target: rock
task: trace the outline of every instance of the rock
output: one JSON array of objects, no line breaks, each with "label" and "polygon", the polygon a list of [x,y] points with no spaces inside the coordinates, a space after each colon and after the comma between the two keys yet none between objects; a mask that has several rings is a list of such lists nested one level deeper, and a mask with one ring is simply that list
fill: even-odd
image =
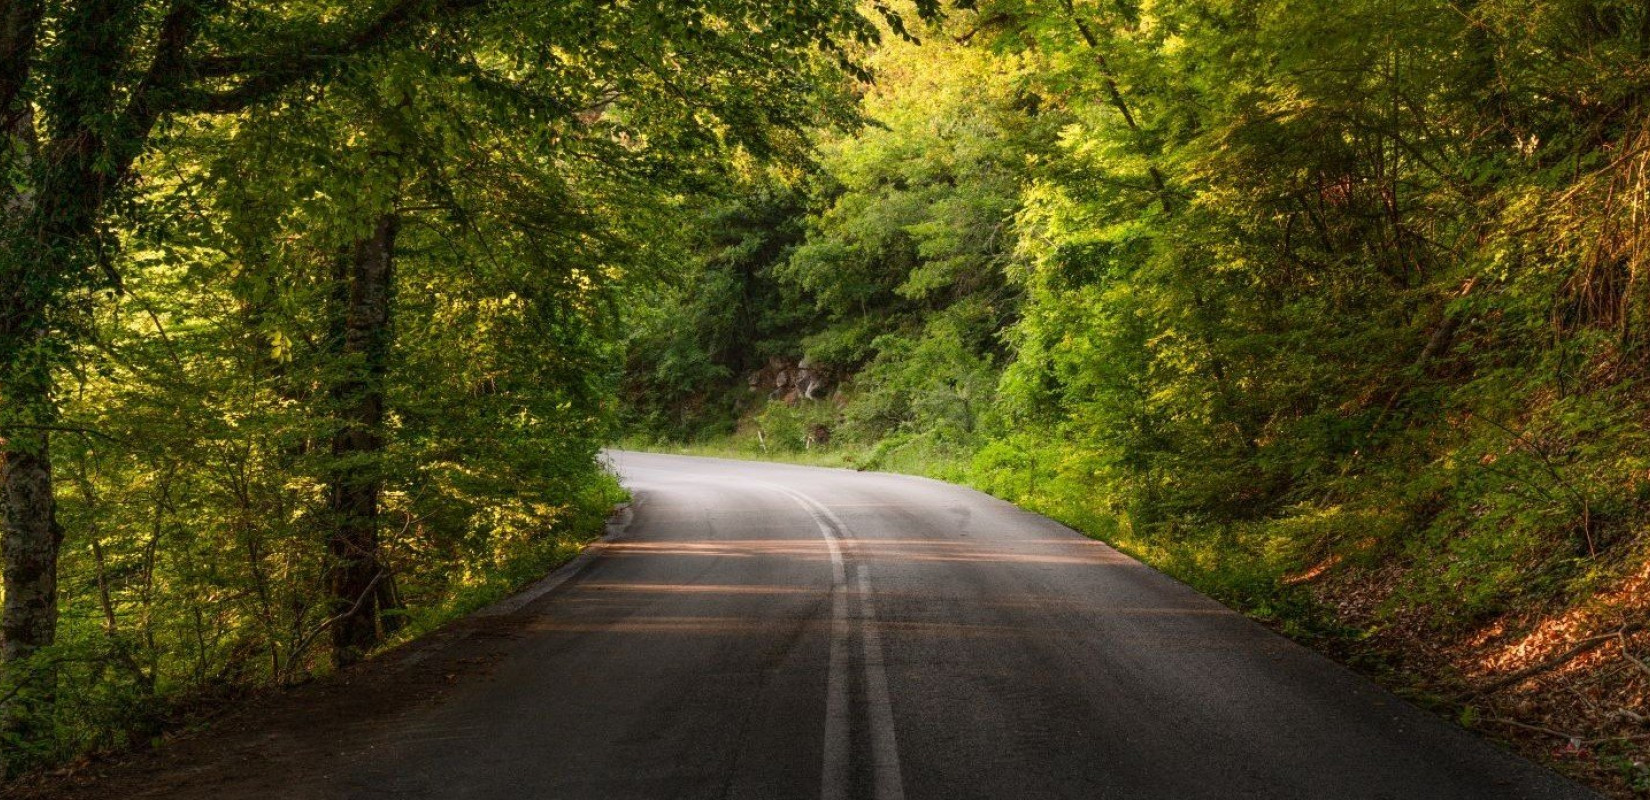
[{"label": "rock", "polygon": [[747,385],[752,392],[765,392],[770,399],[793,404],[803,399],[816,400],[833,387],[833,380],[828,370],[819,367],[808,359],[792,360],[777,357],[769,359],[762,368],[747,377]]}]

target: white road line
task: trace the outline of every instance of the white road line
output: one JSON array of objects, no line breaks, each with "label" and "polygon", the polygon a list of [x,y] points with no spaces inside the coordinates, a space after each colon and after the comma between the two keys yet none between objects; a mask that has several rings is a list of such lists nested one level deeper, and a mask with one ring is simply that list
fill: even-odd
[{"label": "white road line", "polygon": [[861,605],[865,679],[874,771],[874,797],[878,800],[903,800],[903,787],[887,678],[880,634],[876,621],[875,608],[865,564],[856,567],[856,587]]},{"label": "white road line", "polygon": [[[826,724],[821,788],[823,800],[847,800],[851,795],[851,718],[848,684],[848,644],[852,632],[848,612],[848,585],[841,541],[847,534],[847,526],[829,508],[808,495],[782,485],[760,482],[798,502],[814,520],[827,544],[832,567],[832,626],[827,682]],[[865,566],[857,566],[854,590],[866,623],[862,634],[865,677],[873,770],[873,800],[903,800],[904,794],[880,634],[874,626],[875,613]]]},{"label": "white road line", "polygon": [[848,642],[851,631],[848,617],[846,568],[837,532],[823,508],[806,496],[782,486],[763,482],[767,486],[791,498],[804,508],[814,520],[826,544],[831,564],[831,634],[829,652],[821,793],[823,800],[849,800],[851,785],[851,718],[848,679]]},{"label": "white road line", "polygon": [[833,536],[827,535],[826,540],[831,553],[833,576],[831,634],[828,674],[822,781],[822,799],[827,800],[845,800],[849,797],[851,754],[850,705],[848,681],[848,640],[851,632],[848,618],[846,582],[840,548]]}]

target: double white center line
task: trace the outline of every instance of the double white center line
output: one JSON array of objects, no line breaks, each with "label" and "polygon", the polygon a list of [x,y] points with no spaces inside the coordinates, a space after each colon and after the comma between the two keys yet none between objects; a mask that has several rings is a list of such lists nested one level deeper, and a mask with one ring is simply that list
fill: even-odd
[{"label": "double white center line", "polygon": [[849,650],[853,628],[849,607],[850,599],[857,600],[860,613],[863,677],[874,800],[904,800],[903,788],[880,632],[875,623],[875,605],[865,565],[856,565],[851,586],[841,546],[848,528],[831,510],[809,496],[788,487],[767,484],[800,504],[812,516],[825,540],[830,557],[832,578],[830,647],[828,667],[823,769],[821,787],[823,800],[846,800],[853,795]]}]

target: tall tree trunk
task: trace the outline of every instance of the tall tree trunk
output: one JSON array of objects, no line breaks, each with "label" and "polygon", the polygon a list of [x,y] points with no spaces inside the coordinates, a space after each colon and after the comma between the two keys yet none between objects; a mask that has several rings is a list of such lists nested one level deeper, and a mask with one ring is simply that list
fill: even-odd
[{"label": "tall tree trunk", "polygon": [[179,2],[167,14],[153,62],[142,83],[127,94],[119,90],[119,67],[133,36],[120,2],[79,3],[60,20],[56,46],[90,78],[70,85],[52,85],[40,94],[40,105],[55,129],[50,141],[37,141],[33,108],[20,99],[42,7],[31,0],[0,1],[0,58],[9,74],[0,83],[0,119],[7,127],[6,153],[20,153],[25,187],[6,187],[0,233],[0,439],[4,443],[4,525],[0,533],[6,596],[0,619],[0,664],[25,658],[53,642],[57,618],[56,565],[62,537],[55,516],[48,433],[56,419],[53,392],[54,371],[69,359],[65,332],[49,317],[67,294],[98,283],[98,221],[129,171],[163,110],[158,99],[182,77],[181,60],[194,32],[194,4]]},{"label": "tall tree trunk", "polygon": [[[53,393],[56,369],[65,362],[60,331],[54,330],[47,311],[79,269],[77,246],[89,236],[85,219],[101,198],[92,190],[66,199],[61,194],[23,200],[26,230],[42,232],[37,236],[22,236],[16,229],[6,230],[4,246],[0,248],[0,460],[0,504],[4,505],[0,532],[0,568],[3,572],[5,599],[0,618],[0,665],[12,665],[54,642],[57,616],[56,567],[63,534],[56,520],[49,433],[58,420]],[[30,703],[22,702],[4,714],[13,721]],[[31,695],[43,701],[51,699],[49,685]]]},{"label": "tall tree trunk", "polygon": [[3,460],[4,518],[3,570],[5,593],[3,618],[0,623],[0,661],[9,662],[22,659],[53,643],[57,617],[56,588],[56,563],[62,536],[56,518],[48,436],[38,434],[17,436],[6,442],[0,455]]},{"label": "tall tree trunk", "polygon": [[341,260],[336,278],[337,374],[330,393],[341,424],[332,441],[334,461],[328,488],[330,519],[329,548],[333,561],[329,578],[336,619],[332,628],[335,661],[341,666],[354,663],[381,640],[386,631],[380,613],[395,607],[393,584],[379,553],[378,516],[382,477],[378,459],[384,448],[384,384],[390,340],[394,250],[399,221],[393,212],[382,215],[368,236],[356,243],[352,253]]},{"label": "tall tree trunk", "polygon": [[3,567],[5,593],[3,618],[0,622],[0,661],[8,662],[24,658],[53,643],[57,616],[56,591],[56,563],[62,533],[56,519],[48,436],[38,434],[18,436],[6,442],[3,449],[4,526]]},{"label": "tall tree trunk", "polygon": [[[0,578],[4,587],[4,603],[0,615],[0,665],[7,667],[8,697],[0,703],[0,734],[30,742],[42,731],[49,730],[48,718],[55,696],[56,672],[50,665],[30,658],[54,643],[58,617],[57,564],[63,535],[56,518],[48,433],[42,427],[50,407],[48,385],[42,380],[5,380],[5,421],[0,440],[0,498],[4,507],[0,522]],[[0,754],[0,777],[12,766]],[[5,379],[18,378],[16,369],[5,369]]]},{"label": "tall tree trunk", "polygon": [[[30,657],[54,643],[58,616],[57,565],[63,534],[56,520],[49,429],[55,418],[51,389],[52,359],[44,342],[38,282],[29,279],[33,267],[56,268],[51,252],[32,252],[24,220],[34,221],[39,206],[33,187],[7,183],[0,191],[0,211],[4,214],[0,237],[0,587],[4,587],[4,602],[0,609],[0,665],[15,688],[0,706],[0,734],[28,741],[51,707],[55,693],[55,671],[30,661]],[[9,106],[14,97],[2,98],[6,129],[0,144],[15,162],[0,162],[0,168],[26,173],[35,169],[39,146],[32,113]],[[0,779],[12,765],[0,754]]]}]

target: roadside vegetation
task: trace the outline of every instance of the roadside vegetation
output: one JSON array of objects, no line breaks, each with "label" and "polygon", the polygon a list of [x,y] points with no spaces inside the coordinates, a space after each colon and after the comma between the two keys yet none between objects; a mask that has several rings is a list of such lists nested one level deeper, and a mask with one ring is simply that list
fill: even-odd
[{"label": "roadside vegetation", "polygon": [[808,131],[853,118],[849,76],[879,30],[849,2],[802,0],[777,9],[741,2],[476,2],[472,0],[217,2],[210,0],[0,0],[0,443],[4,612],[0,619],[0,780],[25,778],[90,754],[139,745],[253,690],[299,683],[359,661],[507,593],[578,551],[623,493],[597,457],[615,431],[621,309],[628,294],[673,271],[685,256],[675,236],[730,174],[800,158]]},{"label": "roadside vegetation", "polygon": [[972,484],[1095,534],[1487,731],[1614,791],[1650,791],[1650,392],[1650,6],[1630,0],[1314,0],[1294,4],[1061,0],[746,1],[291,0],[0,0],[0,769],[9,780],[154,739],[199,710],[345,668],[504,594],[575,552],[622,493],[597,455],[609,441],[924,473]]},{"label": "roadside vegetation", "polygon": [[1609,0],[1264,4],[986,1],[869,53],[875,83],[862,84],[863,127],[821,132],[813,162],[743,170],[728,195],[700,211],[686,271],[630,307],[622,412],[632,445],[914,472],[965,482],[1070,523],[1351,662],[1467,724],[1620,794],[1650,791],[1650,631],[1650,450],[1646,446],[1650,239],[1650,6]]}]

